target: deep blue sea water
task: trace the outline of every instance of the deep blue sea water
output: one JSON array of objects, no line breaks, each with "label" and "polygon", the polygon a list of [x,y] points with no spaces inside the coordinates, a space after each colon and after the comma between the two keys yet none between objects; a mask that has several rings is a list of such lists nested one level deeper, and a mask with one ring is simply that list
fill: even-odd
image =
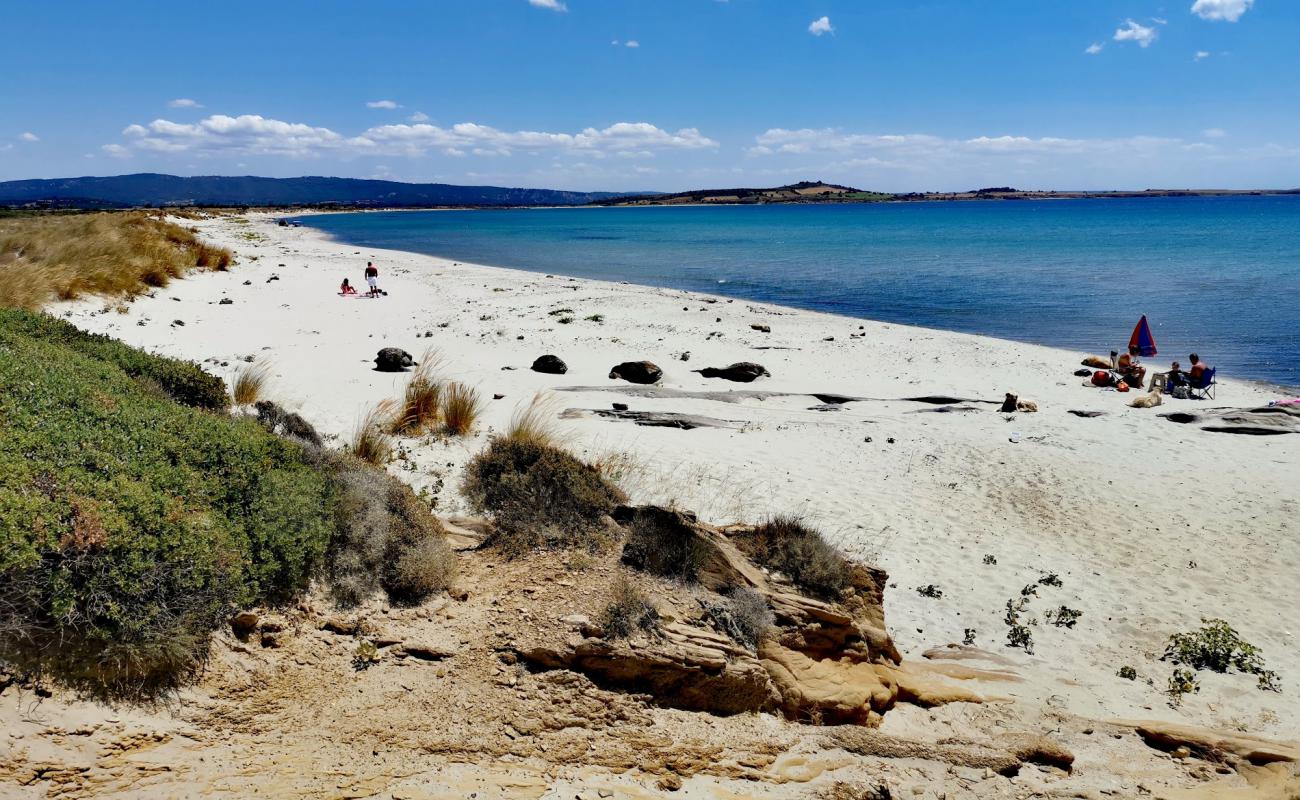
[{"label": "deep blue sea water", "polygon": [[1162,366],[1195,350],[1225,375],[1300,387],[1300,196],[908,203],[852,205],[594,208],[393,212],[312,216],[302,220],[349,244],[421,252],[473,263],[701,291],[873,319],[981,334],[1101,354],[1124,346],[1139,316],[1148,314],[1160,353],[1147,361]]}]

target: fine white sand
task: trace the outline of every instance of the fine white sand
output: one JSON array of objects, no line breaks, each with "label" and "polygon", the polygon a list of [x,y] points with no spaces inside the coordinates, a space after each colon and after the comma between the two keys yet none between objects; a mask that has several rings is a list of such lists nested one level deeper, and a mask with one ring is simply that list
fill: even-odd
[{"label": "fine white sand", "polygon": [[[231,272],[197,274],[114,311],[95,300],[55,308],[78,325],[233,376],[247,355],[273,366],[269,395],[341,442],[367,407],[400,393],[405,377],[372,371],[379,347],[441,351],[444,376],[474,384],[486,399],[481,428],[471,437],[406,439],[390,470],[435,495],[442,514],[464,510],[458,492],[462,465],[538,391],[554,390],[555,409],[607,409],[621,401],[634,410],[686,413],[727,421],[727,427],[686,430],[646,427],[585,414],[560,421],[568,446],[589,457],[629,454],[623,480],[636,501],[675,502],[712,521],[755,520],[777,512],[802,515],[851,552],[888,570],[887,622],[906,658],[973,633],[976,644],[1010,658],[1026,681],[997,688],[1025,703],[1097,718],[1166,718],[1284,738],[1300,736],[1300,624],[1295,620],[1300,572],[1300,436],[1255,437],[1210,433],[1159,418],[1160,411],[1261,405],[1276,394],[1224,375],[1216,403],[1170,400],[1156,410],[1129,409],[1129,396],[1085,387],[1072,374],[1084,355],[1006,341],[842,317],[676,291],[477,266],[414,254],[350,247],[309,229],[277,227],[269,214],[195,222],[204,237],[238,252]],[[1283,694],[1259,691],[1252,676],[1201,672],[1201,692],[1172,709],[1162,693],[1174,667],[1159,660],[1169,634],[1197,627],[1201,617],[1222,617],[1256,645],[1283,682]],[[665,390],[737,394],[733,398],[641,397],[627,393],[638,387],[606,376],[615,363],[645,358],[663,367]],[[1033,623],[1034,655],[1006,647],[1005,603],[1048,572],[1060,575],[1061,588],[1041,587],[1022,616]],[[1007,390],[1037,402],[1040,412],[1005,415],[988,403],[949,413],[899,399],[929,394],[998,401]],[[756,360],[773,374],[749,385],[704,379],[690,370]],[[343,276],[360,286],[367,259],[375,259],[387,298],[341,299],[335,293]],[[1042,614],[1063,604],[1084,613],[1072,630],[1048,624]],[[530,372],[532,359],[549,352],[568,362],[566,376]],[[823,410],[812,392],[872,398]],[[1115,340],[1095,343],[1099,354],[1122,344],[1129,332],[1115,331]],[[932,584],[943,592],[939,599],[923,597],[916,588]],[[1102,410],[1098,418],[1073,417],[1068,409]],[[1137,682],[1115,675],[1122,665],[1136,668]],[[744,397],[751,390],[791,396]]]}]

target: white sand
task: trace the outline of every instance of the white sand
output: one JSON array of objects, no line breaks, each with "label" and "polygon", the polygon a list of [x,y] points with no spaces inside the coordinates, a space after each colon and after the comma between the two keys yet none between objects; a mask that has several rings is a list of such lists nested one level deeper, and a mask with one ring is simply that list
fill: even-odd
[{"label": "white sand", "polygon": [[[1023,702],[1097,718],[1167,718],[1285,738],[1300,736],[1300,623],[1295,619],[1300,575],[1297,498],[1300,481],[1300,436],[1252,437],[1205,432],[1156,417],[1161,410],[1260,405],[1274,396],[1252,384],[1223,380],[1215,403],[1171,400],[1155,411],[1127,408],[1130,396],[1083,387],[1072,374],[1082,354],[987,338],[859,320],[682,292],[461,264],[421,255],[349,247],[312,230],[276,227],[271,216],[252,214],[247,225],[225,218],[196,223],[205,237],[238,251],[238,265],[228,273],[196,275],[111,313],[91,300],[58,308],[76,324],[164,354],[192,359],[228,377],[248,354],[273,365],[272,398],[300,412],[325,433],[346,438],[367,406],[399,394],[405,378],[370,369],[380,346],[441,350],[445,376],[474,384],[488,401],[480,431],[466,440],[408,439],[392,471],[437,494],[440,511],[459,511],[460,468],[536,391],[569,386],[602,387],[603,391],[558,392],[557,408],[606,409],[616,400],[639,410],[683,412],[733,421],[735,428],[682,431],[588,416],[561,422],[570,447],[587,456],[626,450],[641,465],[627,480],[635,500],[676,501],[713,521],[750,520],[781,512],[805,515],[849,552],[876,561],[891,574],[886,617],[899,647],[910,658],[976,630],[976,643],[1011,658],[1028,680],[1005,691]],[[1202,616],[1228,619],[1282,676],[1284,694],[1257,691],[1253,676],[1201,673],[1202,690],[1175,711],[1161,695],[1173,666],[1157,660],[1170,633],[1195,627]],[[663,366],[665,388],[688,391],[832,392],[875,399],[823,412],[809,395],[737,400],[627,397],[631,384],[606,378],[612,364],[644,358]],[[1005,602],[1047,572],[1059,573],[1063,588],[1042,588],[1030,605],[1036,654],[1006,648]],[[935,413],[896,398],[939,394],[998,401],[1007,390],[1038,402],[1040,413],[1006,416],[988,404],[966,413]],[[703,378],[690,370],[744,360],[762,362],[773,375],[748,386]],[[343,276],[359,285],[366,259],[376,260],[388,298],[342,300],[335,293]],[[1041,613],[1063,603],[1084,613],[1073,630],[1050,626]],[[534,357],[556,353],[570,365],[566,376],[530,372]],[[925,599],[915,589],[931,583],[943,590],[942,599]],[[1080,419],[1066,409],[1104,410],[1100,418]],[[1115,676],[1125,664],[1137,668],[1138,682]],[[571,325],[547,312],[572,308]],[[751,322],[771,325],[770,335],[750,330]]]}]

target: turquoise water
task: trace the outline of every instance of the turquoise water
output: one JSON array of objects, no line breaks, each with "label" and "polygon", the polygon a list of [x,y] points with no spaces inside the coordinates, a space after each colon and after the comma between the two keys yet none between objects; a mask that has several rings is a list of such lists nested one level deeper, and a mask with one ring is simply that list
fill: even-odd
[{"label": "turquoise water", "polygon": [[1102,354],[1124,346],[1140,314],[1148,314],[1160,353],[1147,361],[1162,365],[1196,351],[1225,376],[1300,386],[1300,196],[872,204],[824,206],[658,207],[482,210],[321,215],[302,220],[350,244],[427,253],[462,261],[567,275],[694,290],[866,318],[981,334]]}]

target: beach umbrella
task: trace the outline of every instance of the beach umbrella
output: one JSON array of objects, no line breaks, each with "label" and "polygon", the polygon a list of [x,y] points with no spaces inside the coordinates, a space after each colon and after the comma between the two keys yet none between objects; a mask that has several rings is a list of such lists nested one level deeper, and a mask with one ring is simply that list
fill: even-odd
[{"label": "beach umbrella", "polygon": [[1150,357],[1157,355],[1157,348],[1148,323],[1146,315],[1143,315],[1136,325],[1130,338],[1129,347],[1137,347],[1139,356]]}]

